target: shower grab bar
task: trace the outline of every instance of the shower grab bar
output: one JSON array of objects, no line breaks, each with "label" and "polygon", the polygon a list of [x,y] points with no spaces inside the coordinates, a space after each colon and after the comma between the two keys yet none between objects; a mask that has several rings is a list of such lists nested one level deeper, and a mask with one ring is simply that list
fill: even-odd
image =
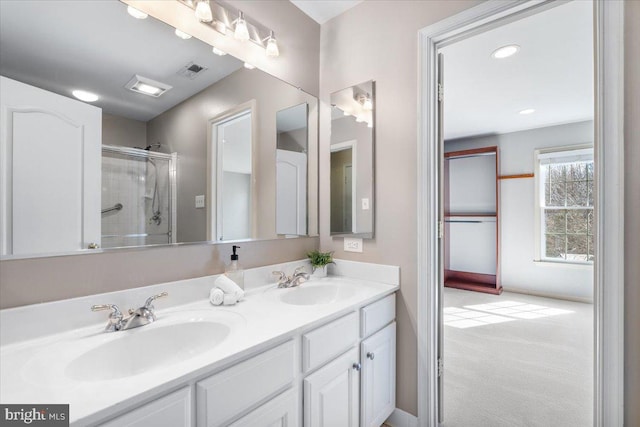
[{"label": "shower grab bar", "polygon": [[103,209],[101,210],[101,214],[104,214],[113,211],[120,211],[123,207],[124,206],[120,203],[117,203],[117,204],[109,208]]}]

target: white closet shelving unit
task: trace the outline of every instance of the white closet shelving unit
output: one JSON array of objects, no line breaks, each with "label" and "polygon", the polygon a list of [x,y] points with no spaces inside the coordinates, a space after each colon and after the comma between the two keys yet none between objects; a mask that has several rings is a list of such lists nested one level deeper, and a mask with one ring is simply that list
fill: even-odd
[{"label": "white closet shelving unit", "polygon": [[498,274],[499,246],[499,216],[498,153],[497,146],[451,152],[445,154],[445,280],[444,285],[448,287],[498,294],[502,292]]}]

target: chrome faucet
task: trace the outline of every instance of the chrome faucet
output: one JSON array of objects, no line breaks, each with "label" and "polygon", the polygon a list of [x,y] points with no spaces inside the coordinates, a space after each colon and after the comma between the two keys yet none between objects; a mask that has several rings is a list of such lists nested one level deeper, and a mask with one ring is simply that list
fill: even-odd
[{"label": "chrome faucet", "polygon": [[112,310],[109,316],[107,325],[104,331],[111,332],[130,329],[146,325],[155,321],[156,319],[154,306],[152,305],[153,301],[159,298],[168,296],[168,292],[163,292],[159,294],[149,297],[143,306],[135,310],[129,309],[129,316],[125,317],[115,304],[111,304],[95,305],[90,308],[93,311]]},{"label": "chrome faucet", "polygon": [[299,286],[302,282],[308,280],[310,277],[310,275],[304,271],[304,266],[299,266],[294,272],[292,276],[288,276],[282,271],[275,271],[271,274],[279,276],[278,281],[278,288],[287,288]]}]

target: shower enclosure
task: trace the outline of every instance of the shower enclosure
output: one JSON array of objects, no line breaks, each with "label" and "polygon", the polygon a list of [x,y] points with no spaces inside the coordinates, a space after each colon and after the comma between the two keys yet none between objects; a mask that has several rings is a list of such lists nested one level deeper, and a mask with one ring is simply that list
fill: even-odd
[{"label": "shower enclosure", "polygon": [[102,218],[101,223],[103,248],[176,243],[176,173],[177,153],[165,154],[143,149],[102,145]]}]

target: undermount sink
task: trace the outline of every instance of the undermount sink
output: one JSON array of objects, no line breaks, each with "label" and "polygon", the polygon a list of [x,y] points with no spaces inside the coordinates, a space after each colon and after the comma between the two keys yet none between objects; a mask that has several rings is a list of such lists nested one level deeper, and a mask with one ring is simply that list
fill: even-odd
[{"label": "undermount sink", "polygon": [[280,300],[284,303],[292,305],[299,305],[303,306],[327,304],[337,302],[352,297],[355,292],[352,287],[341,285],[334,283],[320,283],[316,284],[310,283],[304,283],[297,287],[285,289],[276,289],[281,293]]},{"label": "undermount sink", "polygon": [[190,322],[170,324],[163,326],[145,329],[145,327],[123,332],[113,332],[120,335],[115,339],[111,340],[89,350],[70,362],[65,371],[66,375],[73,379],[84,381],[99,381],[116,379],[136,375],[161,366],[166,366],[189,359],[210,350],[224,341],[231,331],[228,325],[214,321],[190,321]]}]

